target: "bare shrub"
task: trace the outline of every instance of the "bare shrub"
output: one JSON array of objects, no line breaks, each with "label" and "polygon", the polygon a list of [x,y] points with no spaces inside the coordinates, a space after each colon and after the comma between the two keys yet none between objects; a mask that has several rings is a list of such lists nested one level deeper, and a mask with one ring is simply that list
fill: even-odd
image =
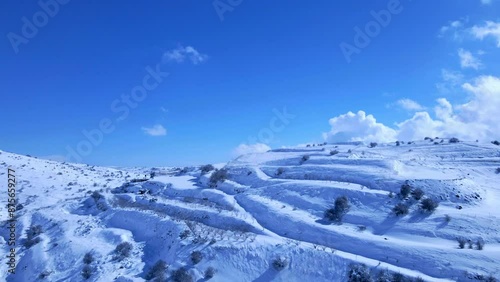
[{"label": "bare shrub", "polygon": [[485,243],[483,239],[478,239],[476,242],[476,246],[477,250],[483,250],[484,248]]},{"label": "bare shrub", "polygon": [[287,259],[283,257],[280,257],[273,260],[272,264],[273,268],[277,270],[277,271],[281,271],[282,270],[288,266],[288,261]]},{"label": "bare shrub", "polygon": [[423,190],[419,188],[416,189],[411,192],[411,193],[414,199],[416,200],[420,200],[424,195],[425,194]]},{"label": "bare shrub", "polygon": [[438,206],[438,203],[435,201],[429,198],[425,198],[427,199],[422,200],[420,207],[423,211],[429,212],[433,213]]},{"label": "bare shrub", "polygon": [[200,167],[201,173],[204,174],[209,172],[215,169],[213,165],[209,164],[205,165],[204,165]]},{"label": "bare shrub", "polygon": [[369,269],[363,264],[353,264],[349,267],[348,274],[348,281],[351,282],[373,282]]},{"label": "bare shrub", "polygon": [[216,269],[212,267],[208,267],[205,271],[204,274],[204,278],[205,280],[209,280],[209,279],[213,278],[216,272]]},{"label": "bare shrub", "polygon": [[277,169],[276,174],[278,176],[282,175],[284,173],[285,169],[282,167],[281,167]]},{"label": "bare shrub", "polygon": [[336,221],[341,222],[344,215],[349,211],[350,207],[349,201],[347,197],[345,196],[341,196],[336,198],[333,208],[329,209],[325,212],[325,217],[330,220],[332,221]]},{"label": "bare shrub", "polygon": [[91,264],[94,260],[94,258],[91,252],[87,252],[84,256],[83,260],[84,264]]},{"label": "bare shrub", "polygon": [[203,258],[203,254],[199,251],[193,251],[191,254],[191,260],[193,264],[198,264]]},{"label": "bare shrub", "polygon": [[402,185],[400,190],[400,194],[402,198],[407,198],[411,192],[412,188],[410,185],[405,183],[405,184]]},{"label": "bare shrub", "polygon": [[224,182],[228,177],[227,169],[223,169],[225,168],[219,170],[215,170],[210,177],[209,182],[209,186],[212,188],[217,187],[217,184],[220,182]]},{"label": "bare shrub", "polygon": [[128,242],[121,242],[115,249],[116,259],[121,260],[130,256],[132,248],[133,248],[132,244],[131,244]]},{"label": "bare shrub", "polygon": [[467,244],[467,239],[463,238],[464,237],[460,237],[456,239],[458,240],[457,241],[460,249],[464,249],[465,247],[466,242]]},{"label": "bare shrub", "polygon": [[192,282],[194,281],[192,277],[187,271],[185,268],[181,268],[172,272],[172,281],[177,282]]},{"label": "bare shrub", "polygon": [[391,210],[398,216],[403,216],[408,214],[409,213],[409,209],[407,205],[400,203],[399,203]]},{"label": "bare shrub", "polygon": [[151,280],[155,279],[158,281],[165,281],[165,273],[168,268],[166,262],[160,259],[160,260],[157,261],[149,271],[145,278],[147,279],[145,280]]},{"label": "bare shrub", "polygon": [[85,280],[89,279],[92,275],[93,274],[93,270],[92,267],[86,264],[85,266],[84,264],[83,270],[82,268],[81,274],[84,279]]}]

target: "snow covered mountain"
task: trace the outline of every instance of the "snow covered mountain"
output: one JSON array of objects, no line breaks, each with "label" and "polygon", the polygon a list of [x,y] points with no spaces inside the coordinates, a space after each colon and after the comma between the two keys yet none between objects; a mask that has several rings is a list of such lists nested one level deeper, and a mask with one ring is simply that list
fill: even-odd
[{"label": "snow covered mountain", "polygon": [[146,280],[169,281],[373,281],[495,281],[500,275],[500,147],[491,143],[469,142],[450,143],[446,138],[398,144],[330,144],[274,150],[265,153],[244,155],[224,165],[181,168],[110,168],[50,161],[0,151],[1,187],[7,186],[10,167],[16,179],[15,274],[9,274],[10,232],[7,187],[0,194],[1,249],[0,279],[7,281],[140,281]]}]

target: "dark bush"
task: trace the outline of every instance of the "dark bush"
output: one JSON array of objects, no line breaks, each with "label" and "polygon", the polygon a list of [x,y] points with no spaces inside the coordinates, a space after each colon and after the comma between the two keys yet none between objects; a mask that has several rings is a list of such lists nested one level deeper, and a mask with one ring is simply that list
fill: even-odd
[{"label": "dark bush", "polygon": [[450,222],[451,220],[451,216],[449,215],[445,215],[445,220],[446,222]]},{"label": "dark bush", "polygon": [[192,282],[194,281],[190,274],[189,274],[185,268],[181,268],[172,272],[172,281],[177,282]]},{"label": "dark bush", "polygon": [[26,232],[27,237],[25,243],[23,244],[27,247],[25,248],[29,248],[36,244],[40,242],[41,240],[38,236],[43,233],[42,226],[40,225],[31,225]]},{"label": "dark bush", "polygon": [[498,174],[500,174],[500,167],[496,168],[496,171],[494,171]]},{"label": "dark bush", "polygon": [[223,182],[228,179],[227,178],[228,176],[227,169],[222,169],[218,170],[215,170],[215,172],[213,172],[209,179],[209,186],[213,188],[216,187],[219,182]]},{"label": "dark bush", "polygon": [[339,153],[339,151],[337,150],[332,150],[331,152],[330,150],[330,155],[335,155]]},{"label": "dark bush", "polygon": [[282,175],[284,173],[285,169],[282,167],[281,167],[277,169],[276,174],[278,176]]},{"label": "dark bush", "polygon": [[94,260],[93,256],[91,252],[87,252],[84,256],[83,260],[84,264],[91,264]]},{"label": "dark bush", "polygon": [[407,215],[409,213],[409,209],[407,205],[400,203],[399,203],[392,209],[394,213],[398,216]]},{"label": "dark bush", "polygon": [[357,264],[355,265],[351,265],[348,271],[348,281],[351,282],[372,282],[373,280],[370,274],[370,272],[366,265],[362,264]]},{"label": "dark bush", "polygon": [[89,279],[92,276],[93,272],[93,271],[91,267],[92,266],[86,265],[85,264],[82,270],[81,274],[84,279],[85,280]]},{"label": "dark bush", "polygon": [[215,169],[213,165],[209,164],[201,166],[200,170],[202,171],[200,172],[204,174],[209,172]]},{"label": "dark bush", "polygon": [[401,142],[400,144],[400,141],[396,141],[396,146],[400,146]]},{"label": "dark bush", "polygon": [[477,251],[478,250],[483,250],[485,243],[483,239],[478,239],[476,242]]},{"label": "dark bush", "polygon": [[203,258],[203,254],[199,251],[193,251],[191,254],[191,260],[193,264],[198,264]]},{"label": "dark bush", "polygon": [[401,186],[400,193],[401,197],[403,198],[407,198],[411,192],[412,188],[409,184],[404,184]]},{"label": "dark bush", "polygon": [[310,158],[310,156],[308,155],[304,155],[303,157],[302,155],[301,162],[302,163],[303,163],[309,160]]},{"label": "dark bush", "polygon": [[215,268],[211,267],[209,267],[205,270],[204,274],[204,278],[205,280],[209,280],[209,279],[213,278],[216,272]]},{"label": "dark bush", "polygon": [[457,241],[459,245],[460,250],[461,249],[464,249],[465,247],[466,242],[467,244],[467,240],[465,238],[460,237],[456,239],[458,240]]},{"label": "dark bush", "polygon": [[94,201],[98,202],[97,201],[103,198],[103,195],[101,194],[96,190],[97,191],[93,191],[91,195],[91,196],[94,200]]},{"label": "dark bush", "polygon": [[429,137],[425,137],[424,140],[431,140],[432,142],[433,139]]},{"label": "dark bush", "polygon": [[496,140],[494,141],[491,142],[491,143],[498,146],[500,145],[500,142]]},{"label": "dark bush", "polygon": [[425,194],[423,190],[419,188],[416,189],[411,192],[411,193],[414,199],[416,200],[420,200],[424,195]]},{"label": "dark bush", "polygon": [[277,271],[281,271],[282,270],[288,266],[288,261],[287,259],[283,257],[278,257],[280,258],[277,258],[272,262],[273,268],[277,270]]},{"label": "dark bush", "polygon": [[412,282],[412,279],[407,277],[400,273],[395,273],[392,275],[392,279],[391,282]]},{"label": "dark bush", "polygon": [[121,242],[115,249],[116,257],[118,260],[122,260],[125,258],[130,256],[131,251],[133,247],[129,242]]},{"label": "dark bush", "polygon": [[449,143],[458,143],[461,141],[457,138],[454,137],[449,139]]},{"label": "dark bush", "polygon": [[165,273],[168,267],[165,261],[159,259],[149,271],[145,278],[147,279],[145,280],[151,280],[155,279],[158,281],[165,281]]},{"label": "dark bush", "polygon": [[369,146],[370,148],[374,148],[374,147],[378,146],[378,143],[374,142],[371,142]]},{"label": "dark bush", "polygon": [[427,212],[434,212],[437,207],[438,207],[438,203],[433,200],[429,198],[425,198],[427,199],[422,200],[421,205],[421,209]]},{"label": "dark bush", "polygon": [[45,278],[49,277],[52,272],[47,270],[45,270],[39,274],[38,278],[41,280],[45,279]]},{"label": "dark bush", "polygon": [[349,211],[350,207],[349,201],[347,197],[345,196],[341,196],[336,198],[333,208],[329,209],[325,212],[325,217],[330,220],[332,221],[336,221],[341,222],[344,215]]}]

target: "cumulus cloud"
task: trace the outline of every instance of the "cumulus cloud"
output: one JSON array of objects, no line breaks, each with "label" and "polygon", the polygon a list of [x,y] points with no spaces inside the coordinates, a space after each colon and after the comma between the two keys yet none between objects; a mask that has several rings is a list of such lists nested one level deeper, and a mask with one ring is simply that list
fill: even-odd
[{"label": "cumulus cloud", "polygon": [[481,76],[468,83],[461,85],[464,90],[471,94],[469,102],[453,106],[448,100],[443,98],[437,99],[434,109],[434,118],[426,111],[416,112],[412,118],[398,123],[392,128],[377,122],[373,116],[360,111],[356,115],[352,112],[330,119],[331,131],[322,135],[328,142],[351,141],[362,141],[369,142],[373,141],[384,142],[399,140],[417,140],[428,136],[455,137],[468,140],[485,139],[498,139],[500,130],[497,113],[500,108],[500,78],[492,76]]},{"label": "cumulus cloud", "polygon": [[401,99],[396,102],[397,105],[406,110],[411,111],[419,111],[424,109],[425,108],[418,103],[417,102],[410,99],[404,98],[406,99]]},{"label": "cumulus cloud", "polygon": [[373,115],[368,115],[363,111],[358,111],[356,114],[351,112],[333,118],[328,121],[331,127],[331,131],[323,134],[324,139],[329,142],[354,141],[372,141],[389,142],[395,140],[397,133],[394,129],[388,127],[381,123],[377,122]]},{"label": "cumulus cloud", "polygon": [[160,124],[157,124],[152,127],[143,127],[141,128],[145,134],[152,136],[165,136],[167,133],[166,129]]},{"label": "cumulus cloud", "polygon": [[199,52],[194,48],[191,46],[187,46],[185,47],[181,46],[177,48],[172,50],[168,51],[163,54],[163,60],[166,62],[171,62],[182,63],[187,59],[189,60],[195,65],[205,62],[208,58],[208,56]]},{"label": "cumulus cloud", "polygon": [[233,154],[235,157],[238,156],[246,154],[257,153],[262,153],[268,151],[272,149],[267,145],[262,143],[257,143],[255,144],[241,144],[233,150]]},{"label": "cumulus cloud", "polygon": [[481,40],[482,40],[486,37],[493,37],[497,42],[497,47],[499,47],[500,49],[500,22],[486,21],[484,25],[481,26],[477,25],[473,26],[470,30],[473,36]]},{"label": "cumulus cloud", "polygon": [[458,55],[460,59],[460,63],[462,68],[468,68],[479,69],[482,65],[481,61],[470,52],[461,48],[461,49],[458,50]]},{"label": "cumulus cloud", "polygon": [[451,35],[453,39],[458,40],[459,40],[463,38],[465,34],[464,29],[464,25],[469,21],[468,17],[466,17],[458,20],[452,21],[451,21],[446,25],[442,26],[439,31],[438,37],[443,37],[446,35]]}]

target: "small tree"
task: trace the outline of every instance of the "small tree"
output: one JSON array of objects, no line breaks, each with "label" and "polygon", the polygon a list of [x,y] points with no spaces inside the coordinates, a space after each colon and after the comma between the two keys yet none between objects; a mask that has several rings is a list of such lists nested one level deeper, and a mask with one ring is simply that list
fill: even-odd
[{"label": "small tree", "polygon": [[198,264],[203,258],[203,254],[199,251],[195,251],[191,253],[191,260],[193,264]]},{"label": "small tree", "polygon": [[209,280],[209,279],[213,278],[216,272],[216,269],[212,267],[208,267],[205,271],[204,274],[204,278],[205,280]]},{"label": "small tree", "polygon": [[433,200],[429,198],[425,198],[427,199],[422,200],[421,205],[421,209],[427,212],[434,212],[437,207],[438,207],[438,203]]},{"label": "small tree", "polygon": [[165,273],[168,267],[165,261],[164,261],[160,259],[155,264],[149,271],[145,278],[147,279],[145,280],[151,280],[155,279],[159,281],[164,281],[165,279]]},{"label": "small tree", "polygon": [[407,205],[400,203],[393,208],[393,212],[398,216],[407,215],[409,213],[409,209]]},{"label": "small tree", "polygon": [[416,188],[418,189],[413,190],[411,194],[412,194],[413,198],[416,200],[420,200],[424,195],[425,194],[423,190],[419,188]]},{"label": "small tree", "polygon": [[330,220],[332,221],[336,221],[341,222],[344,215],[349,211],[350,207],[349,201],[347,197],[345,196],[341,196],[336,198],[333,208],[329,209],[325,212],[325,217]]}]

